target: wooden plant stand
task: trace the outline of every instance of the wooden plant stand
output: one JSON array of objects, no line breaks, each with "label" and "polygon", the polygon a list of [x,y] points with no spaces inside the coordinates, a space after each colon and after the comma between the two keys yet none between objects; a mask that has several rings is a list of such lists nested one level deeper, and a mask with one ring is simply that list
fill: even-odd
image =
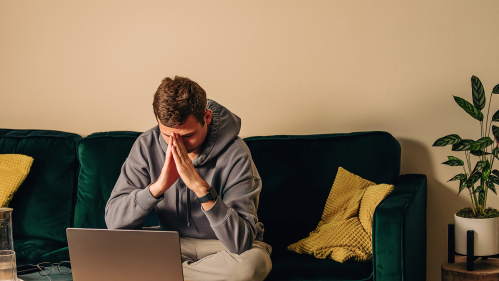
[{"label": "wooden plant stand", "polygon": [[473,281],[477,280],[484,281],[495,281],[499,280],[499,259],[497,258],[479,259],[474,262],[474,270],[469,272],[466,268],[467,262],[467,256],[455,256],[455,263],[444,262],[441,267],[442,281]]}]

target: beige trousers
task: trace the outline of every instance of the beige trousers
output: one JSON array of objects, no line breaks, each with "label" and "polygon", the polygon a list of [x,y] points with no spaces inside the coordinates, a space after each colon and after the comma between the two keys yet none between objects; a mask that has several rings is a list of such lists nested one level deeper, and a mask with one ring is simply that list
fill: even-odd
[{"label": "beige trousers", "polygon": [[184,237],[180,237],[182,263],[183,267],[184,280],[193,281],[251,281],[264,280],[271,270],[272,264],[270,257],[272,249],[270,245],[260,241],[255,241],[252,248],[238,255],[230,252],[218,239],[199,239]]}]

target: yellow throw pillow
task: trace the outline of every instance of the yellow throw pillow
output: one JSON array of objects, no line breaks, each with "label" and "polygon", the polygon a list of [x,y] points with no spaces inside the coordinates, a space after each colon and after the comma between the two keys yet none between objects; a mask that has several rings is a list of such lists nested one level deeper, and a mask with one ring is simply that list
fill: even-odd
[{"label": "yellow throw pillow", "polygon": [[12,199],[14,194],[25,179],[30,170],[32,164],[34,159],[31,157],[25,155],[15,154],[0,154],[0,207],[7,207]]},{"label": "yellow throw pillow", "polygon": [[369,236],[372,237],[372,225],[373,217],[375,209],[384,198],[393,190],[394,186],[386,184],[378,184],[380,185],[371,186],[367,188],[365,192],[360,205],[359,216],[358,216],[361,224],[364,229]]},{"label": "yellow throw pillow", "polygon": [[309,254],[321,259],[332,259],[340,262],[344,262],[348,260],[361,261],[369,261],[372,257],[372,219],[375,208],[393,189],[393,185],[382,184],[378,185],[349,172],[341,167],[338,171],[334,182],[327,200],[321,220],[315,230],[311,232],[309,236],[287,247],[288,250],[301,254]]}]

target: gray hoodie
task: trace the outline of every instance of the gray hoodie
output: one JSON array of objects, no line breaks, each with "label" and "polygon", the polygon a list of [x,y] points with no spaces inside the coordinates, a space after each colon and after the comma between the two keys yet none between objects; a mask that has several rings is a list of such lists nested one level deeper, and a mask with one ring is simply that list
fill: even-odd
[{"label": "gray hoodie", "polygon": [[149,185],[157,180],[162,170],[168,145],[162,137],[158,125],[140,135],[133,145],[129,155],[123,165],[118,179],[105,208],[105,220],[109,229],[121,228],[130,229],[140,226],[147,214],[154,210],[157,216],[162,229],[176,231],[182,236],[205,239],[219,239],[231,252],[239,254],[251,248],[254,240],[263,241],[263,224],[257,219],[257,211],[262,183],[247,146],[239,136],[241,124],[240,118],[221,105],[208,98],[207,108],[212,110],[212,122],[208,126],[208,131],[205,141],[207,146],[192,162],[198,173],[209,185],[217,190],[218,196],[212,208],[207,211],[203,210],[195,195],[180,178],[159,198],[154,198],[149,191]]}]

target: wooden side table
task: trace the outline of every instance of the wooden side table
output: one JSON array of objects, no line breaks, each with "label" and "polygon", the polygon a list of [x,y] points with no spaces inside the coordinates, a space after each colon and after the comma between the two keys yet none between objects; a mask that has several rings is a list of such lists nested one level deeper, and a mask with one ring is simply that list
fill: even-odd
[{"label": "wooden side table", "polygon": [[485,260],[479,259],[474,262],[474,271],[466,271],[466,256],[455,256],[455,263],[443,262],[441,269],[442,277],[442,281],[473,281],[477,280],[484,281],[495,281],[499,280],[499,258],[489,258]]}]

